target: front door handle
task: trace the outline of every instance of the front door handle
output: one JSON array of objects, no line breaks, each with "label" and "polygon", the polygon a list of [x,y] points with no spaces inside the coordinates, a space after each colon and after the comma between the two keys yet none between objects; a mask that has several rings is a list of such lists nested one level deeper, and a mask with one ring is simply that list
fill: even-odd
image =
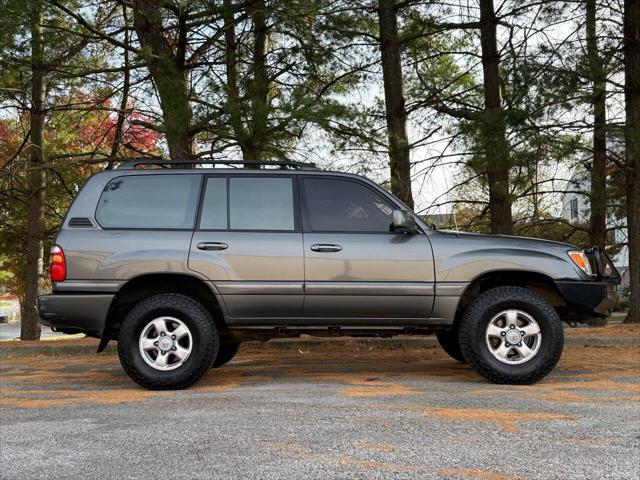
[{"label": "front door handle", "polygon": [[315,252],[338,252],[342,250],[342,248],[340,245],[332,244],[314,244],[312,245],[311,245],[310,249]]},{"label": "front door handle", "polygon": [[197,244],[197,248],[201,250],[224,250],[228,248],[228,244],[221,242],[201,242]]}]

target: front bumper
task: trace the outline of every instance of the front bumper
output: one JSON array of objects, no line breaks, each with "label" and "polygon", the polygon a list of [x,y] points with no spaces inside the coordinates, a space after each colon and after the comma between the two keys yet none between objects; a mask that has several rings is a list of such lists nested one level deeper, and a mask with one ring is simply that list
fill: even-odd
[{"label": "front bumper", "polygon": [[617,304],[616,287],[621,281],[621,276],[608,255],[601,247],[593,247],[585,251],[589,260],[593,274],[590,280],[582,281],[557,281],[556,284],[560,293],[563,297],[567,306],[563,319],[585,322],[596,317],[605,317],[610,315],[613,309]]},{"label": "front bumper", "polygon": [[556,284],[560,293],[566,302],[567,310],[564,319],[582,321],[597,317],[605,317],[610,315],[612,310],[617,304],[615,292],[615,284],[610,282],[602,281],[558,281]]},{"label": "front bumper", "polygon": [[85,333],[90,336],[100,337],[103,331],[109,310],[114,294],[49,294],[39,296],[37,300],[38,313],[43,323],[59,331],[67,333]]}]

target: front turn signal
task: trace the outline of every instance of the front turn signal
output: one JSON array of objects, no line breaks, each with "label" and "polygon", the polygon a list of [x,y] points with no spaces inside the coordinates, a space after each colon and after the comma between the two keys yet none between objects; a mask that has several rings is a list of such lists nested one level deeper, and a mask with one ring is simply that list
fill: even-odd
[{"label": "front turn signal", "polygon": [[584,251],[571,251],[567,253],[577,267],[578,267],[584,272],[590,276],[592,272],[591,265]]}]

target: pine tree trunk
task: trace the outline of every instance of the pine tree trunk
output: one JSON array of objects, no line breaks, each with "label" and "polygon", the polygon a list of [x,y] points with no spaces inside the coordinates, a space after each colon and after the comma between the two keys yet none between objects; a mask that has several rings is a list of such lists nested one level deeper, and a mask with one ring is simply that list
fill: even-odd
[{"label": "pine tree trunk", "polygon": [[[124,71],[123,76],[123,82],[120,105],[118,112],[114,135],[114,139],[111,148],[109,159],[106,170],[113,170],[114,162],[117,160],[118,154],[123,142],[123,132],[129,98],[130,82],[130,71],[129,50],[125,48],[123,51]],[[122,8],[123,18],[125,26],[128,27],[127,10],[127,6],[123,4]],[[129,45],[129,30],[125,28],[124,33],[124,41],[125,45]]]},{"label": "pine tree trunk", "polygon": [[593,161],[590,173],[591,180],[590,195],[590,226],[589,231],[590,243],[604,248],[606,244],[606,214],[607,202],[606,179],[607,155],[606,148],[606,77],[598,51],[596,24],[596,0],[586,0],[586,33],[587,53],[592,91],[593,123]]},{"label": "pine tree trunk", "polygon": [[396,9],[395,0],[380,0],[378,8],[380,39],[380,45],[382,65],[387,130],[389,147],[391,186],[391,191],[395,195],[409,207],[413,208],[414,204],[411,187],[410,156],[410,149],[406,130],[407,116],[403,91],[403,77],[402,73],[400,43],[398,38]]},{"label": "pine tree trunk", "polygon": [[249,139],[249,135],[243,124],[241,112],[242,112],[242,106],[239,93],[237,64],[238,52],[238,44],[235,29],[235,21],[232,0],[223,0],[223,8],[222,12],[225,44],[225,53],[226,93],[225,111],[229,116],[229,123],[236,141],[242,152],[243,160],[249,160],[249,154],[247,151],[247,142]]},{"label": "pine tree trunk", "polygon": [[195,147],[194,136],[191,131],[192,121],[192,113],[189,101],[189,91],[185,65],[186,40],[186,19],[180,19],[176,45],[172,45],[164,34],[161,12],[162,8],[161,4],[152,0],[135,0],[133,4],[134,12],[134,26],[139,40],[145,51],[151,75],[158,92],[163,116],[163,124],[168,148],[171,159],[195,159]]},{"label": "pine tree trunk", "polygon": [[486,157],[489,194],[489,208],[491,220],[491,232],[497,234],[512,234],[513,230],[512,211],[511,213],[512,200],[509,188],[509,174],[510,160],[506,137],[505,121],[501,101],[499,66],[500,59],[497,47],[496,27],[497,21],[494,10],[493,0],[480,0],[480,24],[485,108],[482,120],[482,146]]},{"label": "pine tree trunk", "polygon": [[[267,160],[267,150],[268,106],[268,90],[269,84],[266,67],[266,44],[268,32],[266,21],[266,8],[264,0],[256,0],[250,7],[250,14],[253,24],[252,80],[249,86],[249,94],[251,105],[251,131],[250,138],[242,145],[243,159],[248,160]],[[257,168],[257,166],[249,165],[248,168]]]},{"label": "pine tree trunk", "polygon": [[36,309],[36,298],[42,289],[45,176],[43,165],[44,161],[44,132],[45,114],[44,110],[45,88],[45,71],[43,59],[42,18],[42,7],[41,0],[32,0],[30,25],[32,76],[31,86],[30,137],[30,160],[28,176],[30,194],[28,200],[25,281],[25,289],[24,296],[21,306],[21,340],[39,340],[41,332],[40,322]]},{"label": "pine tree trunk", "polygon": [[628,240],[630,283],[631,296],[630,301],[630,308],[624,323],[640,323],[640,0],[625,0],[624,25],[625,87],[626,128],[625,134],[626,152],[626,199],[628,222]]}]

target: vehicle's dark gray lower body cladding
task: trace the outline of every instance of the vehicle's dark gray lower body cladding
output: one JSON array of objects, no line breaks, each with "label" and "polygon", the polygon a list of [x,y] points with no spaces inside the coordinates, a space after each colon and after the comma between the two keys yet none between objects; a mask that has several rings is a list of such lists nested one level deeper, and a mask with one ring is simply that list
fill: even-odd
[{"label": "vehicle's dark gray lower body cladding", "polygon": [[[391,336],[401,334],[422,334],[448,327],[453,321],[459,299],[458,295],[446,296],[447,293],[460,293],[460,287],[454,292],[443,292],[436,299],[433,315],[428,318],[415,318],[411,317],[393,318],[370,317],[362,316],[357,318],[335,317],[302,317],[226,318],[230,330],[241,336],[250,332],[261,337],[296,336],[303,333],[315,335],[370,335]],[[111,303],[116,293],[88,293],[71,292],[43,295],[38,298],[38,310],[43,323],[65,333],[73,333],[82,332],[98,338],[102,337]],[[566,310],[562,316],[564,320],[585,322],[596,317],[608,316],[615,305],[614,285],[609,282],[586,281],[556,281],[556,285],[566,304]]]},{"label": "vehicle's dark gray lower body cladding", "polygon": [[589,281],[585,282],[573,281],[556,281],[557,287],[567,304],[567,314],[563,319],[570,320],[587,320],[594,317],[602,317],[610,315],[612,310],[616,306],[615,293],[615,285],[609,282],[603,282]]},{"label": "vehicle's dark gray lower body cladding", "polygon": [[114,295],[110,294],[52,294],[38,296],[38,309],[39,315],[45,325],[52,327],[57,331],[61,331],[66,333],[81,332],[96,337],[100,337],[103,331],[108,312]]}]

